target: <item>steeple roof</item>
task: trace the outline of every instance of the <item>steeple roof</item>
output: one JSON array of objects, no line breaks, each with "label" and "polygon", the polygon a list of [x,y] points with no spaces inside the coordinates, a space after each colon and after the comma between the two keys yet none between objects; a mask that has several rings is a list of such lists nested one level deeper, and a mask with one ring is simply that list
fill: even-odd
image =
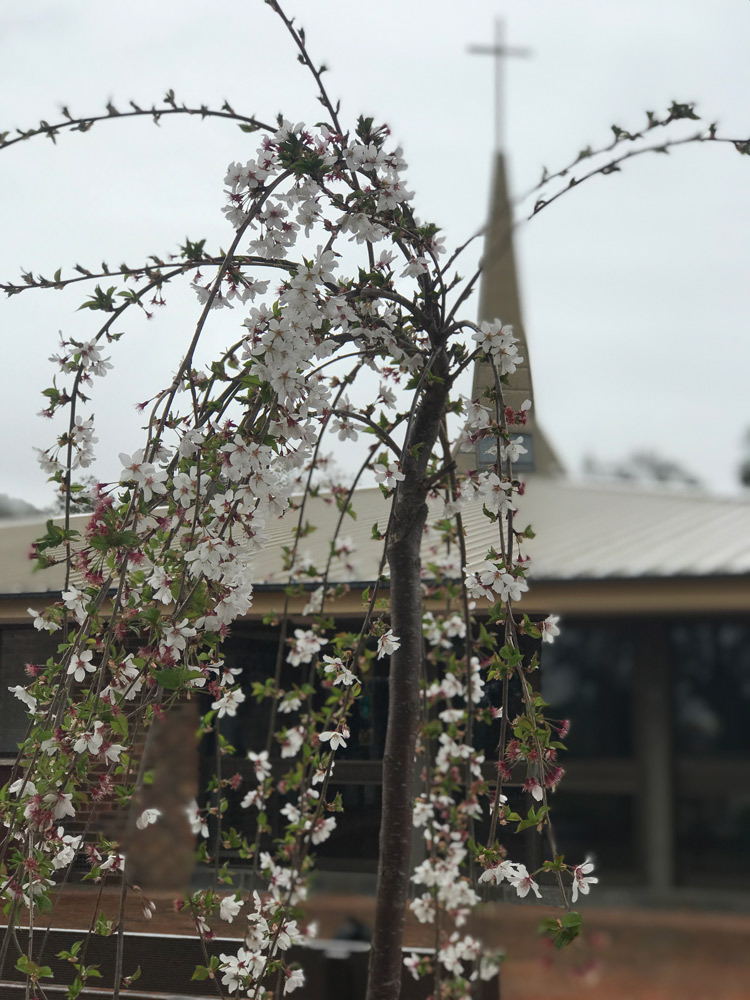
[{"label": "steeple roof", "polygon": [[[503,325],[511,324],[518,342],[518,353],[525,360],[508,379],[508,384],[504,392],[506,404],[517,411],[525,399],[534,400],[529,351],[523,319],[513,244],[513,221],[509,201],[505,158],[503,152],[496,152],[489,218],[485,238],[479,301],[479,322],[501,319]],[[517,429],[528,452],[516,466],[524,478],[529,472],[544,475],[560,475],[564,470],[546,436],[536,420],[532,406],[526,426]],[[485,439],[474,451],[459,453],[456,457],[459,470],[463,471],[488,465],[494,460],[490,441]],[[476,362],[474,371],[471,399],[481,399],[485,389],[493,384],[493,372],[488,362]]]}]

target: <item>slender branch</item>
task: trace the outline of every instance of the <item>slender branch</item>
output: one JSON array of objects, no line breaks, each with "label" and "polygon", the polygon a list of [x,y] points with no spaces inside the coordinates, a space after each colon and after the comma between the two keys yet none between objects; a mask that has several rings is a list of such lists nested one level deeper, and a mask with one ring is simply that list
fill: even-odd
[{"label": "slender branch", "polygon": [[[122,265],[115,269],[92,271],[81,268],[82,273],[74,277],[49,279],[39,274],[35,276],[32,272],[22,272],[23,284],[15,284],[11,282],[0,282],[0,290],[10,296],[34,289],[47,288],[62,290],[77,283],[121,277],[138,281],[148,278],[153,282],[144,291],[150,291],[168,282],[174,277],[187,272],[209,266],[219,266],[226,260],[225,256],[203,255],[199,257],[188,257],[169,264],[147,265],[137,268],[132,268]],[[278,260],[237,254],[229,260],[229,267],[265,267],[290,272],[299,267],[299,263],[289,260]],[[170,268],[166,272],[161,268]]]},{"label": "slender branch", "polygon": [[338,116],[338,106],[334,106],[322,81],[322,74],[326,67],[317,68],[313,63],[306,48],[304,30],[295,28],[292,19],[285,14],[278,0],[265,0],[278,15],[284,24],[299,50],[301,61],[306,65],[316,82],[321,102],[326,108],[331,116],[332,123],[341,137],[345,134]]},{"label": "slender branch", "polygon": [[527,221],[552,204],[575,187],[592,178],[599,175],[605,176],[619,171],[620,165],[629,160],[650,153],[668,153],[671,149],[698,142],[710,142],[720,144],[730,144],[740,152],[746,154],[750,153],[750,139],[735,139],[715,136],[702,132],[689,137],[677,140],[672,140],[656,145],[649,146],[622,154],[603,165],[593,169],[578,177],[571,178],[567,185],[549,197],[538,199],[528,217]]},{"label": "slender branch", "polygon": [[39,136],[45,136],[55,141],[59,132],[88,132],[95,123],[141,117],[150,117],[158,126],[160,118],[172,115],[181,115],[196,116],[204,119],[213,117],[235,121],[252,127],[252,130],[264,130],[272,133],[276,131],[276,126],[267,124],[253,117],[235,113],[226,102],[221,110],[212,110],[206,106],[192,107],[170,103],[159,106],[154,105],[149,109],[140,108],[131,103],[131,110],[119,112],[110,103],[106,114],[87,116],[76,118],[69,115],[67,109],[63,108],[64,118],[52,124],[41,122],[38,128],[25,131],[18,129],[16,137],[8,138],[11,132],[0,132],[0,149],[8,148],[20,142]]}]

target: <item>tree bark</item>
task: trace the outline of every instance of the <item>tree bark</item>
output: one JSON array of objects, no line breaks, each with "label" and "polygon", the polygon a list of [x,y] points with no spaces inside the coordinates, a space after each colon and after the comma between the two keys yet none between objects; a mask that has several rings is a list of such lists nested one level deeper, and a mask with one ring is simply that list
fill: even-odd
[{"label": "tree bark", "polygon": [[402,644],[391,656],[389,679],[389,711],[383,765],[382,805],[375,923],[369,970],[367,1000],[398,1000],[401,987],[403,937],[411,873],[411,852],[416,740],[420,715],[420,685],[424,647],[422,627],[422,602],[420,549],[427,512],[426,468],[439,428],[448,392],[445,364],[432,367],[438,378],[427,386],[416,413],[411,433],[403,448],[402,467],[405,477],[395,495],[389,549],[391,628]]},{"label": "tree bark", "polygon": [[391,575],[391,622],[394,633],[401,639],[401,647],[391,655],[389,682],[389,715],[383,763],[382,805],[376,914],[368,986],[368,1000],[396,1000],[400,992],[402,969],[402,944],[411,869],[411,845],[416,739],[419,716],[419,684],[423,651],[419,550],[426,507],[420,520],[414,524],[414,534],[390,547],[388,555]]}]

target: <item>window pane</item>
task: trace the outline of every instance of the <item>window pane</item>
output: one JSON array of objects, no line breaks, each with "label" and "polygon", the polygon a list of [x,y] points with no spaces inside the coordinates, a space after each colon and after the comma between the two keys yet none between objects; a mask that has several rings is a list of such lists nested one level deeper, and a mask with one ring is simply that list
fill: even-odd
[{"label": "window pane", "polygon": [[579,794],[566,792],[561,785],[561,790],[551,797],[552,817],[559,849],[565,856],[566,862],[578,864],[591,854],[595,862],[598,872],[610,880],[623,876],[635,876],[637,863],[636,851],[634,799],[630,796],[599,794]]},{"label": "window pane", "polygon": [[727,797],[714,797],[707,789],[700,799],[679,797],[676,806],[676,866],[678,882],[683,885],[733,888],[750,886],[750,794]]},{"label": "window pane", "polygon": [[[496,842],[507,850],[509,859],[525,865],[529,871],[536,870],[546,858],[551,856],[548,851],[546,839],[540,836],[535,828],[519,833],[515,833],[515,824],[511,823],[506,826],[498,825],[496,832]],[[531,805],[538,804],[517,785],[505,785],[503,791],[509,809],[525,817]],[[471,835],[479,844],[488,844],[491,827],[492,802],[482,801],[482,815],[474,821],[474,829]]]},{"label": "window pane", "polygon": [[329,800],[337,794],[341,794],[344,812],[335,814],[336,828],[328,839],[314,848],[318,868],[325,870],[342,870],[375,871],[377,867],[379,832],[382,804],[381,786],[377,785],[337,785],[332,783],[329,787]]},{"label": "window pane", "polygon": [[[226,716],[219,722],[221,734],[236,748],[238,756],[245,757],[248,751],[259,751],[265,748],[270,718],[269,709],[270,703],[266,698],[258,704],[252,694],[253,682],[263,683],[274,676],[279,639],[270,631],[252,630],[236,627],[222,645],[221,654],[227,667],[243,669],[238,681],[246,697],[234,717]],[[296,715],[277,718],[276,729],[281,728],[285,720],[297,719]],[[298,670],[294,680],[301,684],[307,677]],[[205,744],[203,752],[213,753],[209,739]],[[275,743],[272,753],[278,757],[279,744]],[[206,703],[204,711],[209,707],[210,702]],[[290,726],[297,723],[289,721]]]},{"label": "window pane", "polygon": [[58,644],[56,639],[47,632],[41,632],[31,627],[3,628],[0,632],[0,723],[0,753],[16,755],[18,745],[25,737],[28,724],[28,719],[25,706],[7,689],[11,686],[27,685],[30,679],[24,670],[26,663],[42,664],[55,653]]},{"label": "window pane", "polygon": [[619,757],[633,755],[632,689],[634,662],[634,645],[631,628],[623,625],[592,624],[567,622],[553,644],[543,646],[541,664],[541,687],[543,696],[550,706],[547,713],[550,718],[571,719],[571,730],[565,742],[571,754],[582,757]]},{"label": "window pane", "polygon": [[[270,718],[270,701],[266,698],[258,704],[252,694],[253,682],[263,683],[275,674],[279,635],[270,630],[252,630],[236,627],[222,646],[222,654],[227,667],[243,669],[237,680],[246,696],[234,717],[225,716],[220,722],[221,733],[236,749],[238,756],[244,757],[249,750],[259,751],[265,748]],[[337,759],[380,760],[383,756],[387,720],[388,700],[387,661],[375,661],[362,681],[363,695],[351,708],[348,720],[351,737],[346,748],[337,751]],[[281,686],[286,692],[309,681],[310,666],[306,664],[295,667],[283,662],[281,674]],[[295,711],[286,715],[279,713],[276,718],[275,730],[299,725],[305,715]],[[316,708],[323,704],[328,694],[316,677],[314,682],[317,688],[315,699]],[[280,757],[278,741],[273,742],[271,757]]]},{"label": "window pane", "polygon": [[717,755],[750,756],[750,626],[744,623],[727,621],[705,621],[674,624],[669,631],[670,652],[674,666],[675,717],[677,752],[681,755]]}]

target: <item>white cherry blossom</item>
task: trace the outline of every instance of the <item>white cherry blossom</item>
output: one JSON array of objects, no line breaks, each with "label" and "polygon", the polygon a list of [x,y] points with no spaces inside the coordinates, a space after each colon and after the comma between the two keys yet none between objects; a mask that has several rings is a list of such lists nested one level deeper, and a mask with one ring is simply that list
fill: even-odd
[{"label": "white cherry blossom", "polygon": [[571,902],[576,904],[579,892],[586,895],[590,892],[590,885],[598,883],[599,879],[596,877],[591,877],[590,874],[594,869],[594,862],[588,857],[585,862],[573,869],[573,880]]},{"label": "white cherry blossom", "polygon": [[211,704],[212,709],[217,710],[217,716],[220,720],[223,716],[236,717],[238,706],[246,700],[245,694],[239,689],[231,689],[224,694],[221,698]]},{"label": "white cherry blossom", "polygon": [[392,629],[388,629],[378,640],[378,649],[377,658],[379,659],[391,654],[400,648],[401,643],[400,638],[394,635]]},{"label": "white cherry blossom", "polygon": [[539,628],[541,632],[542,641],[548,643],[552,643],[556,637],[560,634],[560,629],[558,626],[559,616],[554,615],[550,615],[539,624]]},{"label": "white cherry blossom", "polygon": [[8,688],[8,691],[14,695],[18,699],[29,708],[31,714],[35,713],[37,706],[37,699],[33,696],[21,685],[16,685]]},{"label": "white cherry blossom", "polygon": [[330,731],[325,731],[320,734],[319,738],[321,742],[329,742],[330,748],[334,751],[340,747],[346,748],[347,744],[345,740],[349,738],[350,733],[346,726],[342,726],[338,730]]},{"label": "white cherry blossom", "polygon": [[234,918],[238,915],[243,905],[242,898],[238,899],[234,896],[228,895],[221,899],[219,916],[221,920],[232,923]]},{"label": "white cherry blossom", "polygon": [[162,813],[158,808],[145,808],[140,814],[136,820],[136,827],[140,830],[145,830],[148,826],[157,822]]},{"label": "white cherry blossom", "polygon": [[284,995],[292,992],[299,987],[303,986],[305,982],[305,977],[303,971],[300,969],[286,970],[286,980],[283,991]]},{"label": "white cherry blossom", "polygon": [[401,470],[399,462],[389,462],[385,464],[378,463],[373,466],[376,482],[382,485],[388,489],[394,489],[399,482],[405,481],[405,475]]}]

